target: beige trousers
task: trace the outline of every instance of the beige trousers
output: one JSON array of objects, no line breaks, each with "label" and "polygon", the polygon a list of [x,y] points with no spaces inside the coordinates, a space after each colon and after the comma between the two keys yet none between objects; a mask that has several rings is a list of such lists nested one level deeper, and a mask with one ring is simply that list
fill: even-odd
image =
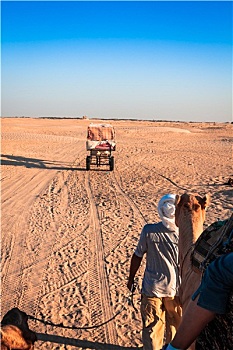
[{"label": "beige trousers", "polygon": [[141,307],[141,313],[143,325],[142,336],[143,346],[143,350],[158,350],[162,349],[164,343],[166,344],[170,342],[173,338],[179,325],[181,320],[182,310],[179,301],[179,297],[166,297],[162,298],[152,297],[148,297],[142,294]]}]

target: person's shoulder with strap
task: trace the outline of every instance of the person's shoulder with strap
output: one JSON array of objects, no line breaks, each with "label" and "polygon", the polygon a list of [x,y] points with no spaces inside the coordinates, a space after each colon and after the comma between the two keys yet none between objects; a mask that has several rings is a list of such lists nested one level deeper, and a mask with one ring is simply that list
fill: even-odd
[{"label": "person's shoulder with strap", "polygon": [[224,314],[226,312],[228,299],[230,293],[233,289],[233,253],[228,253],[218,258],[211,263],[210,263],[205,272],[200,286],[196,292],[192,295],[192,300],[194,300],[199,296],[197,304],[202,307],[206,309],[220,314]]}]

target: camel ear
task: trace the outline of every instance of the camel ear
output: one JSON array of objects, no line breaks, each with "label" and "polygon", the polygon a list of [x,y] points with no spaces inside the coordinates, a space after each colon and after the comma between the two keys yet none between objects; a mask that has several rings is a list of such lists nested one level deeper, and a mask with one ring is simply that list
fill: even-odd
[{"label": "camel ear", "polygon": [[175,198],[175,204],[174,202],[175,206],[176,207],[180,201],[181,197],[181,196],[177,194]]},{"label": "camel ear", "polygon": [[204,209],[208,209],[207,208],[210,204],[211,200],[210,202],[210,196],[211,195],[207,194],[202,198],[203,202],[202,205]]}]

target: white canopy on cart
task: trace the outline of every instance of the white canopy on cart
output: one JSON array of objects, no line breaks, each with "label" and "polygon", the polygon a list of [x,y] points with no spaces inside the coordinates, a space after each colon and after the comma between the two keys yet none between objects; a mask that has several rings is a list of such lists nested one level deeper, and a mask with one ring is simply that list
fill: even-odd
[{"label": "white canopy on cart", "polygon": [[116,146],[115,139],[115,131],[112,125],[110,124],[95,123],[91,123],[88,127],[87,132],[87,136],[86,149],[89,150],[105,150],[110,149],[114,151]]}]

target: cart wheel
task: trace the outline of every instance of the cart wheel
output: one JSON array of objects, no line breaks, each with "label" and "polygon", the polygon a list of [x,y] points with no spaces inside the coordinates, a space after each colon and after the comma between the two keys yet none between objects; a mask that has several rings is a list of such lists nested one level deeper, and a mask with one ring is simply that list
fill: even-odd
[{"label": "cart wheel", "polygon": [[115,170],[114,169],[114,158],[112,155],[109,160],[110,170],[111,171]]},{"label": "cart wheel", "polygon": [[89,171],[90,170],[91,158],[92,157],[88,156],[86,158],[86,170]]}]

